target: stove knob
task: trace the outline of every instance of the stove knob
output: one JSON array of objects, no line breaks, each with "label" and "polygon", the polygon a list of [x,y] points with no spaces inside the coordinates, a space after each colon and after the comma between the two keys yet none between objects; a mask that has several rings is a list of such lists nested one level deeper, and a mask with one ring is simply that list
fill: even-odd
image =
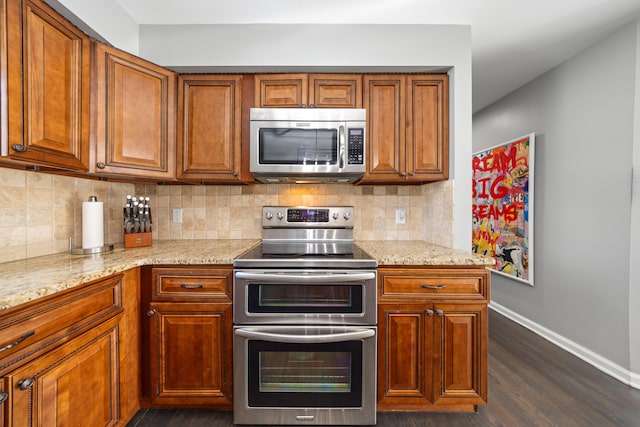
[{"label": "stove knob", "polygon": [[271,220],[273,217],[273,213],[269,211],[267,212],[266,212],[265,216],[267,220]]},{"label": "stove knob", "polygon": [[282,212],[278,212],[277,215],[278,220],[282,220],[284,218],[284,214]]},{"label": "stove knob", "polygon": [[351,218],[351,213],[349,212],[345,212],[343,216],[345,220],[349,221],[348,220]]},{"label": "stove knob", "polygon": [[338,212],[334,212],[332,215],[332,217],[334,220],[338,220],[339,218],[339,214]]}]

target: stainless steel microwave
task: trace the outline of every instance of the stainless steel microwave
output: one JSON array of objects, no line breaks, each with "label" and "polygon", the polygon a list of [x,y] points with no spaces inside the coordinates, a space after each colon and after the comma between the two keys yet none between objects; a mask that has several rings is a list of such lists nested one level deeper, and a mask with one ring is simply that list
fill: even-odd
[{"label": "stainless steel microwave", "polygon": [[251,108],[250,113],[250,170],[256,180],[267,183],[288,182],[353,182],[361,178],[365,171],[366,161],[366,110],[362,109],[302,108]]}]

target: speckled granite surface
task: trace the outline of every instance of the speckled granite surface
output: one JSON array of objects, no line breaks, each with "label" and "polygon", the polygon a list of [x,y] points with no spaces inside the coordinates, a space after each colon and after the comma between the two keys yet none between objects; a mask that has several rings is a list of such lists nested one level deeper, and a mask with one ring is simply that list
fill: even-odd
[{"label": "speckled granite surface", "polygon": [[175,241],[154,241],[152,246],[132,249],[125,249],[121,246],[108,253],[100,255],[72,255],[64,253],[0,264],[0,311],[37,298],[48,295],[139,266],[153,264],[231,264],[235,258],[259,242],[259,240],[177,240]]},{"label": "speckled granite surface", "polygon": [[357,241],[358,245],[373,257],[377,259],[380,266],[389,265],[426,265],[433,266],[437,265],[454,266],[484,266],[493,264],[492,259],[473,254],[467,251],[448,248],[441,246],[430,244],[423,241]]},{"label": "speckled granite surface", "polygon": [[[258,240],[176,240],[174,241],[154,241],[153,246],[133,249],[125,249],[121,246],[106,254],[81,256],[64,253],[0,264],[0,311],[37,298],[48,295],[139,266],[165,264],[232,264],[234,259],[260,241]],[[491,263],[488,259],[467,252],[430,244],[420,241],[357,241],[358,245],[372,256],[377,259],[380,265],[471,265],[482,266]]]}]

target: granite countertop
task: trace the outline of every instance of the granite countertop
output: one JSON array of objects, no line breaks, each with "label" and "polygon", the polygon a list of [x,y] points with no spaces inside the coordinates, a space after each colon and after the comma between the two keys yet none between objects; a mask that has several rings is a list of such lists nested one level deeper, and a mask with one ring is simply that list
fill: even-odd
[{"label": "granite countertop", "polygon": [[[29,301],[143,265],[212,264],[232,265],[234,259],[258,243],[259,240],[176,240],[154,241],[152,246],[125,250],[120,244],[111,252],[95,255],[74,255],[63,253],[0,264],[0,311]],[[492,264],[492,260],[461,250],[452,249],[419,241],[357,241],[358,245],[377,260],[380,265],[406,265],[483,266]]]},{"label": "granite countertop", "polygon": [[258,243],[259,240],[178,240],[154,241],[152,246],[126,249],[120,244],[112,251],[104,254],[88,255],[72,255],[66,252],[57,254],[0,264],[0,311],[37,298],[48,295],[140,266],[146,265],[175,264],[232,264],[235,258]]},{"label": "granite countertop", "polygon": [[428,243],[424,241],[357,241],[358,245],[373,257],[377,259],[380,266],[391,265],[415,265],[436,266],[440,265],[447,266],[488,266],[494,263],[493,259],[474,254],[464,250],[454,249]]}]

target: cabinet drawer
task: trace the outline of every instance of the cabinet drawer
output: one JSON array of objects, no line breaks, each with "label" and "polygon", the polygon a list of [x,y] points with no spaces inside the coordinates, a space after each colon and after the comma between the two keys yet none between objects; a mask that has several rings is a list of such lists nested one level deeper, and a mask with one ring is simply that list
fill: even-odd
[{"label": "cabinet drawer", "polygon": [[122,274],[91,285],[38,302],[11,310],[0,317],[0,370],[19,359],[32,356],[54,344],[58,344],[64,342],[77,332],[88,329],[113,315],[122,311]]},{"label": "cabinet drawer", "polygon": [[153,300],[179,300],[188,301],[209,299],[230,301],[231,289],[231,278],[232,270],[227,268],[170,269],[171,268],[154,268],[152,273],[153,281]]},{"label": "cabinet drawer", "polygon": [[380,274],[380,298],[408,298],[413,299],[417,298],[434,299],[484,299],[488,297],[487,274],[482,270],[476,274],[436,271],[432,273],[405,273],[397,272]]}]

